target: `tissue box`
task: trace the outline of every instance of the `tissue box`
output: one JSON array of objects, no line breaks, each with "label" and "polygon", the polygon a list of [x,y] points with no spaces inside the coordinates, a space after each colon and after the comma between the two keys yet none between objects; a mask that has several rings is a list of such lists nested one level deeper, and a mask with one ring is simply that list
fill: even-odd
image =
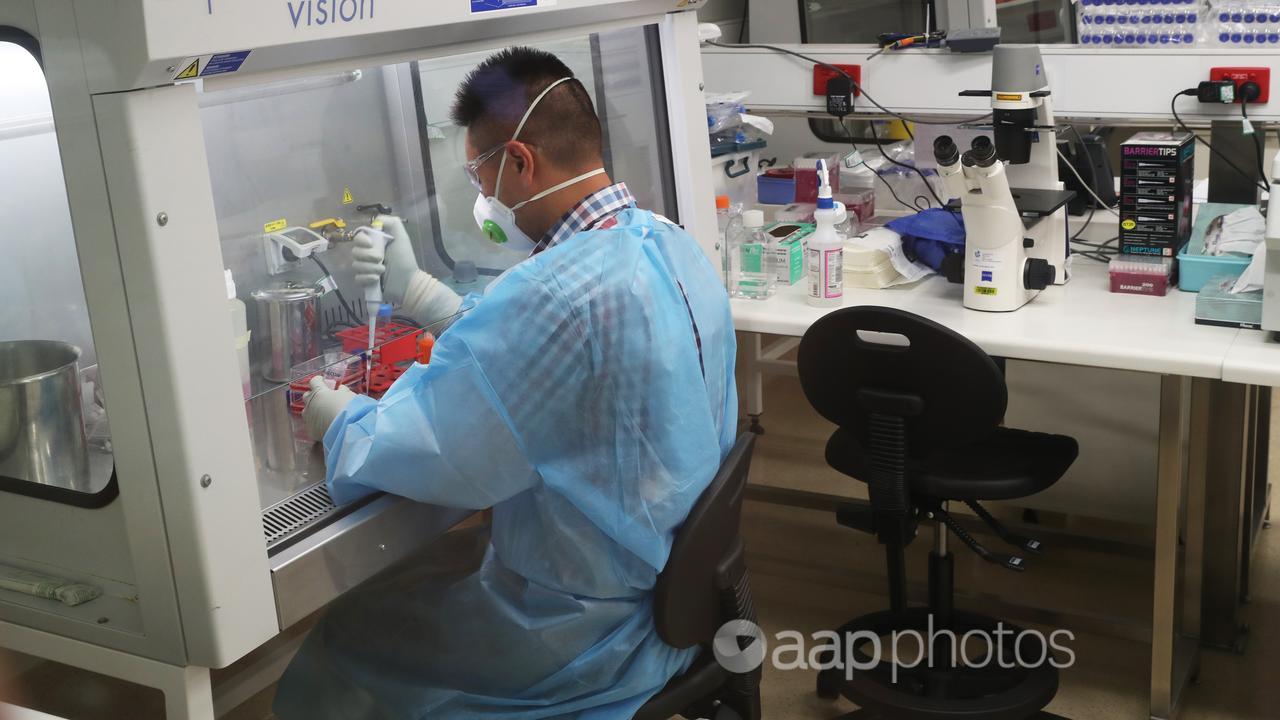
[{"label": "tissue box", "polygon": [[807,223],[776,222],[764,228],[776,241],[775,245],[766,251],[773,253],[774,267],[778,269],[777,276],[777,283],[791,285],[801,281],[804,276],[804,253],[807,245],[806,238],[814,232],[815,225]]},{"label": "tissue box", "polygon": [[1238,278],[1227,276],[1219,276],[1209,280],[1200,291],[1196,301],[1195,316],[1195,324],[1211,325],[1249,329],[1260,329],[1263,303],[1262,291],[1256,291],[1233,294],[1229,291]]}]

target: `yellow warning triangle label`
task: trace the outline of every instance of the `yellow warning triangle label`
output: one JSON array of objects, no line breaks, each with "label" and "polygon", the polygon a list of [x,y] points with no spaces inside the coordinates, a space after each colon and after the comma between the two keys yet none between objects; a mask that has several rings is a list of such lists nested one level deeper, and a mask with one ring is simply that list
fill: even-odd
[{"label": "yellow warning triangle label", "polygon": [[176,80],[192,79],[198,77],[199,71],[199,57],[191,62],[188,66],[173,78]]},{"label": "yellow warning triangle label", "polygon": [[342,199],[343,204],[351,204],[355,201],[349,187],[344,187]]}]

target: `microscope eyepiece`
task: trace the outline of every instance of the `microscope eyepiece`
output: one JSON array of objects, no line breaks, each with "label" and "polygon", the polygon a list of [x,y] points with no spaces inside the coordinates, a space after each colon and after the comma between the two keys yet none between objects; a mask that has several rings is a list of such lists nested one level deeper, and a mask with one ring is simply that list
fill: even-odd
[{"label": "microscope eyepiece", "polygon": [[959,159],[960,155],[959,150],[951,137],[946,135],[938,136],[934,141],[933,148],[936,162],[940,166],[949,167],[955,164]]},{"label": "microscope eyepiece", "polygon": [[973,139],[970,150],[965,153],[962,159],[965,165],[973,167],[988,167],[994,164],[997,159],[995,147],[989,137],[979,136]]}]

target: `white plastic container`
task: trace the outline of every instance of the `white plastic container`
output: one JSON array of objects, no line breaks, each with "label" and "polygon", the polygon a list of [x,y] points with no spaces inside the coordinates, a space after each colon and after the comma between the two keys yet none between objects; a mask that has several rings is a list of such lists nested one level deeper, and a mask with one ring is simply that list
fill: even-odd
[{"label": "white plastic container", "polygon": [[826,181],[827,175],[825,161],[820,160],[818,170],[820,185],[818,193],[817,207],[814,212],[815,230],[809,237],[806,253],[806,270],[809,288],[807,303],[816,307],[840,307],[843,303],[844,274],[843,269],[843,249],[844,239],[835,228],[846,220],[847,214],[843,204],[833,200],[831,185]]},{"label": "white plastic container", "polygon": [[247,325],[247,315],[246,306],[238,297],[231,269],[224,270],[229,309],[233,332],[233,344],[237,357],[242,385],[243,396],[247,400],[251,394],[251,374],[249,349],[251,333]]},{"label": "white plastic container", "polygon": [[755,151],[731,153],[714,158],[712,164],[713,191],[715,195],[725,195],[731,198],[731,204],[751,206],[756,204],[757,172],[758,155]]}]

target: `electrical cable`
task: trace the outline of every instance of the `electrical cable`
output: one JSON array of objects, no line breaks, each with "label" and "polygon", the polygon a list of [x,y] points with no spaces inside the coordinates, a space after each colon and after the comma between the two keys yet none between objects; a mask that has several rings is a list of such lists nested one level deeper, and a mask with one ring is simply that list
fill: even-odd
[{"label": "electrical cable", "polygon": [[1118,235],[1102,243],[1096,243],[1074,240],[1071,244],[1077,246],[1092,248],[1092,250],[1076,250],[1071,254],[1074,256],[1081,256],[1099,262],[1109,262],[1110,258],[1120,254],[1118,250],[1111,246],[1119,240]]},{"label": "electrical cable", "polygon": [[[1178,97],[1186,95],[1198,95],[1198,90],[1193,88],[1176,93],[1171,99],[1170,106],[1171,112],[1178,126],[1190,134],[1224,162],[1242,176],[1256,183],[1255,178],[1251,174],[1244,171],[1229,158],[1189,128],[1176,111],[1176,102]],[[1267,187],[1260,183],[1256,184],[1264,191],[1268,191]]]},{"label": "electrical cable", "polygon": [[415,319],[404,315],[395,314],[389,319],[393,322],[405,325],[417,329],[423,329],[423,325]]},{"label": "electrical cable", "polygon": [[[731,49],[763,49],[796,57],[802,60],[821,66],[846,78],[854,89],[881,111],[902,121],[931,125],[959,125],[976,122],[991,117],[994,113],[988,113],[978,117],[961,120],[937,120],[913,118],[891,110],[878,102],[848,73],[841,68],[798,52],[772,45],[751,43],[731,44],[708,40],[707,45]],[[940,207],[945,209],[946,203],[941,200],[922,172],[918,168],[898,162],[884,153],[883,148],[879,148],[883,157],[891,163],[913,170],[920,176],[925,185]],[[881,178],[899,203],[906,207],[914,207],[899,199],[886,179]],[[852,139],[852,134],[844,125],[844,119],[840,118],[841,125],[849,136],[856,151],[858,145]],[[871,128],[872,134],[878,145],[879,141],[872,123]],[[907,128],[908,135],[914,141],[914,134]],[[961,222],[952,214],[957,223]],[[873,169],[873,174],[880,177]],[[914,209],[921,210],[916,205]]]},{"label": "electrical cable", "polygon": [[978,117],[964,120],[937,120],[914,118],[895,112],[882,105],[877,101],[851,76],[841,68],[806,55],[784,48],[772,45],[752,43],[725,43],[709,40],[705,44],[728,49],[763,49],[793,56],[810,63],[823,67],[848,79],[853,87],[874,106],[886,114],[908,122],[931,125],[954,125],[970,123],[984,120],[992,116],[991,112]]},{"label": "electrical cable", "polygon": [[744,0],[743,7],[743,13],[739,29],[738,40],[737,39],[738,44],[743,43],[745,31],[747,27],[750,10],[750,0]]},{"label": "electrical cable", "polygon": [[[909,209],[920,211],[919,207],[915,205],[907,203],[899,197],[893,186],[863,159],[860,164],[864,167],[883,183],[895,200],[902,206]],[[856,142],[853,146],[857,149]]]},{"label": "electrical cable", "polygon": [[[893,198],[901,205],[907,208],[912,209],[919,210],[919,208],[907,203],[900,198],[891,184],[877,172],[866,163],[865,159],[861,159],[860,164],[870,172],[873,176],[881,181],[889,191]],[[840,125],[845,131],[854,150],[861,155],[861,151],[851,132],[845,123],[844,118],[839,118]]]},{"label": "electrical cable", "polygon": [[882,156],[892,164],[915,172],[919,177],[940,208],[945,208],[946,204],[938,195],[929,182],[927,178],[919,168],[913,165],[908,165],[897,160],[889,156],[885,151],[875,130],[874,122],[870,122],[869,128],[873,137]]},{"label": "electrical cable", "polygon": [[[1257,165],[1261,181],[1264,185],[1269,184],[1269,178],[1265,168],[1264,157],[1265,152],[1263,143],[1257,132],[1250,132],[1256,149],[1256,153]],[[1242,97],[1242,116],[1244,127],[1253,130],[1247,116],[1247,106],[1249,102],[1247,98]]]},{"label": "electrical cable", "polygon": [[1080,256],[1098,262],[1109,262],[1110,259],[1121,254],[1114,248],[1109,245],[1119,239],[1115,237],[1103,244],[1085,243],[1073,243],[1076,245],[1083,245],[1087,247],[1093,247],[1093,250],[1076,250],[1071,254],[1074,256]]},{"label": "electrical cable", "polygon": [[1090,208],[1090,213],[1083,224],[1071,238],[1071,242],[1077,242],[1078,240],[1090,224],[1096,212],[1096,208]]},{"label": "electrical cable", "polygon": [[1098,207],[1107,211],[1118,218],[1120,217],[1119,212],[1105,203],[1083,178],[1075,167],[1060,148],[1055,148],[1058,156],[1066,165],[1082,186],[1097,204]]},{"label": "electrical cable", "polygon": [[1091,247],[1100,250],[1109,250],[1114,251],[1114,249],[1110,247],[1112,241],[1107,241],[1103,243],[1099,243],[1077,240],[1072,243],[1086,247]]},{"label": "electrical cable", "polygon": [[1101,263],[1109,263],[1111,259],[1110,255],[1114,255],[1117,253],[1105,254],[1098,254],[1087,252],[1075,252],[1072,256],[1082,257],[1086,259]]},{"label": "electrical cable", "polygon": [[[363,324],[352,310],[341,291],[336,286],[335,281],[334,291],[341,306],[350,320],[357,326]],[[322,272],[324,277],[332,277],[328,269],[314,252],[309,257],[313,260]]]}]

